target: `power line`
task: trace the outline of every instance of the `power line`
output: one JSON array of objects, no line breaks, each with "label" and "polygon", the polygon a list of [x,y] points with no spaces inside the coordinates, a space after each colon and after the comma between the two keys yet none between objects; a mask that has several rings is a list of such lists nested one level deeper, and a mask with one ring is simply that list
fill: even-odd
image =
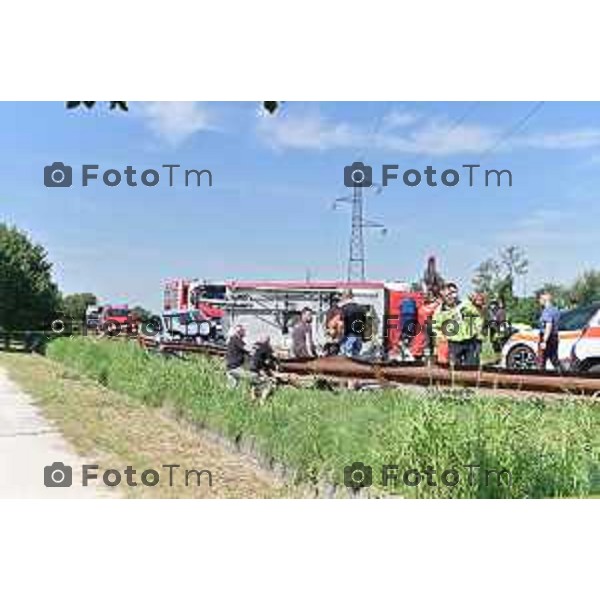
[{"label": "power line", "polygon": [[545,103],[545,101],[539,101],[518,121],[514,125],[504,132],[496,142],[486,150],[485,150],[481,156],[482,158],[490,154],[509,139],[516,133],[523,129],[528,122],[539,112]]},{"label": "power line", "polygon": [[[458,116],[458,118],[454,120],[446,131],[444,135],[446,139],[461,125],[466,121],[480,105],[482,101],[475,101],[470,104],[465,111]],[[433,154],[430,154],[427,160],[428,163],[433,162],[434,156]]]},{"label": "power line", "polygon": [[451,124],[445,135],[447,137],[466,121],[466,120],[478,107],[481,103],[481,101],[476,101],[471,103],[465,111],[453,122]]},{"label": "power line", "polygon": [[365,147],[363,148],[362,152],[358,154],[360,160],[365,161],[368,150],[373,147],[376,136],[381,128],[391,106],[395,102],[391,101],[387,101],[381,113],[373,119],[373,125],[367,132],[365,143]]}]

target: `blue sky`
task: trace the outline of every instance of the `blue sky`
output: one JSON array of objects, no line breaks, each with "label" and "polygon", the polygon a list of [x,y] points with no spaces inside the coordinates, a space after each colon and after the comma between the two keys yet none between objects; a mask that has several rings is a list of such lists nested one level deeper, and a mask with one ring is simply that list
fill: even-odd
[{"label": "blue sky", "polygon": [[[343,167],[359,158],[373,165],[376,180],[382,163],[400,164],[400,171],[432,165],[438,172],[467,163],[480,163],[483,168],[512,170],[513,187],[468,187],[465,175],[457,187],[407,187],[397,181],[367,199],[367,216],[385,224],[389,233],[367,232],[367,274],[370,279],[414,280],[422,272],[427,255],[436,254],[443,274],[468,287],[475,266],[504,246],[516,243],[528,252],[531,273],[518,286],[533,289],[544,281],[569,282],[585,268],[599,268],[600,104],[546,102],[522,128],[512,131],[536,103],[410,102],[286,103],[273,118],[260,113],[257,103],[130,103],[130,113],[120,114],[101,107],[91,111],[65,111],[63,103],[0,103],[0,207],[2,220],[18,226],[47,248],[59,285],[64,292],[93,291],[104,301],[141,303],[157,310],[161,303],[161,281],[171,277],[282,279],[304,279],[308,269],[313,279],[345,277],[350,223],[349,206],[332,209],[333,200],[349,192],[343,185]],[[122,170],[129,164],[139,171],[169,163],[213,171],[213,187],[160,186],[107,187],[98,181],[82,188],[78,168],[84,163]],[[43,184],[43,166],[59,160],[74,167],[76,180],[71,188],[46,188]]]}]

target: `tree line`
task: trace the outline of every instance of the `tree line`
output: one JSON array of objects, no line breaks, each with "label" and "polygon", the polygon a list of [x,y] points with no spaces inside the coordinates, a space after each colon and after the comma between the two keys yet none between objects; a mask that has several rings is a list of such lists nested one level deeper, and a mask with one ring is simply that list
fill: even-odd
[{"label": "tree line", "polygon": [[533,324],[540,310],[536,299],[543,290],[549,292],[553,295],[555,304],[560,308],[565,309],[588,304],[594,301],[600,301],[600,271],[591,269],[583,272],[570,284],[562,284],[550,282],[544,284],[529,295],[525,294],[519,296],[516,292],[515,286],[519,278],[523,278],[529,273],[529,261],[524,250],[516,246],[508,246],[498,252],[497,256],[486,259],[476,268],[472,280],[472,284],[476,291],[484,292],[490,299],[494,299],[505,306],[509,320],[515,323],[519,322]]},{"label": "tree line", "polygon": [[[77,323],[83,323],[87,307],[99,303],[96,295],[90,292],[63,295],[52,277],[52,265],[44,248],[30,239],[28,235],[15,227],[0,223],[0,329],[6,331],[26,331],[49,330],[54,319],[67,319]],[[131,311],[144,319],[151,313],[140,306],[135,306]]]},{"label": "tree line", "polygon": [[[52,278],[52,265],[44,248],[30,239],[28,235],[15,227],[0,223],[0,328],[6,331],[20,331],[48,329],[55,318],[64,317],[80,324],[85,317],[86,307],[99,303],[96,295],[90,292],[63,295]],[[518,296],[515,290],[516,280],[528,273],[529,261],[524,250],[515,246],[510,246],[498,252],[498,256],[486,259],[476,268],[472,281],[475,290],[483,292],[491,299],[501,302],[506,307],[508,319],[514,322],[534,323],[538,310],[536,296],[541,290],[551,291],[559,308],[568,308],[600,300],[600,271],[594,270],[585,271],[570,284],[547,283],[530,295]],[[143,319],[151,313],[142,307],[136,306],[131,310]]]}]

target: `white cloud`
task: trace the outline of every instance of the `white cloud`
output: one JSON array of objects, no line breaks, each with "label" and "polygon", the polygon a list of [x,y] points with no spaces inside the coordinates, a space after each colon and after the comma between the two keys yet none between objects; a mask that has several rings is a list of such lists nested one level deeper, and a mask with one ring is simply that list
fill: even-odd
[{"label": "white cloud", "polygon": [[[457,125],[448,117],[440,116],[427,117],[415,112],[395,109],[382,117],[379,125],[368,126],[351,122],[338,122],[324,117],[317,112],[298,114],[290,111],[275,118],[261,121],[258,132],[268,144],[279,149],[329,150],[338,148],[366,150],[388,150],[404,154],[445,156],[463,153],[480,154],[495,146],[505,135],[506,129],[477,123],[461,123]],[[521,148],[529,148],[539,150],[568,150],[600,148],[600,130],[594,127],[571,130],[533,133],[521,132],[509,137],[499,145],[495,151],[500,153]]]},{"label": "white cloud", "polygon": [[485,126],[464,124],[459,126],[453,127],[451,123],[439,120],[432,120],[402,136],[383,131],[375,141],[378,148],[413,154],[451,155],[466,152],[477,153],[482,152],[490,146],[496,138],[498,132]]},{"label": "white cloud", "polygon": [[258,133],[268,144],[277,149],[286,148],[296,149],[325,150],[340,148],[358,147],[366,141],[366,134],[351,125],[344,123],[335,123],[324,120],[318,113],[311,114],[288,116],[283,115],[273,118],[260,119],[258,127]]},{"label": "white cloud", "polygon": [[595,129],[582,129],[569,131],[540,133],[522,136],[516,139],[516,144],[541,149],[567,149],[582,149],[600,146],[600,129]]},{"label": "white cloud", "polygon": [[258,126],[259,134],[273,148],[284,149],[328,150],[339,148],[358,148],[388,150],[410,154],[431,154],[446,155],[464,152],[483,152],[496,138],[497,132],[493,129],[478,125],[462,125],[453,127],[451,122],[431,119],[407,130],[407,125],[413,125],[420,119],[416,114],[395,112],[383,118],[381,129],[372,133],[366,128],[344,122],[336,122],[326,119],[317,113],[298,115],[286,114],[276,118],[261,121]]},{"label": "white cloud", "polygon": [[401,128],[415,123],[422,118],[419,113],[403,110],[394,109],[388,113],[383,118],[383,127],[387,129]]},{"label": "white cloud", "polygon": [[196,102],[143,102],[141,112],[149,128],[159,137],[172,145],[178,145],[197,132],[216,129],[214,116],[204,103]]}]

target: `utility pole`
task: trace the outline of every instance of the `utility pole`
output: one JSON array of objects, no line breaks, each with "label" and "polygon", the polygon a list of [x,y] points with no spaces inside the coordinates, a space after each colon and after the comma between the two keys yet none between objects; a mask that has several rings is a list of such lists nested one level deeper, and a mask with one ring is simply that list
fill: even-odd
[{"label": "utility pole", "polygon": [[[347,269],[347,281],[365,281],[366,277],[366,255],[364,239],[364,228],[375,228],[380,229],[384,235],[387,231],[383,224],[365,219],[364,214],[364,203],[363,186],[354,186],[352,196],[343,197],[335,200],[333,207],[335,209],[338,203],[350,203],[352,208],[351,223],[351,230],[349,248],[349,255]],[[375,188],[379,192],[380,188]]]},{"label": "utility pole", "polygon": [[364,281],[366,277],[365,268],[365,260],[366,262],[363,232],[363,202],[362,187],[355,186],[353,189],[352,204],[352,219],[348,266],[348,281]]}]

